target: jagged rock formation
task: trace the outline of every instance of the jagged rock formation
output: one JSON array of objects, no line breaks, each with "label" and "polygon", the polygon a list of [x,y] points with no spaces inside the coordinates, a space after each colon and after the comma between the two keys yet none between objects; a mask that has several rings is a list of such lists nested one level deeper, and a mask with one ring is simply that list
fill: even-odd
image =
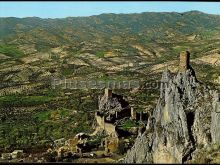
[{"label": "jagged rock formation", "polygon": [[104,116],[106,121],[113,123],[117,120],[131,115],[131,112],[129,104],[126,100],[124,100],[123,96],[122,96],[112,93],[112,90],[106,89],[105,94],[101,99],[100,97],[99,104],[99,109],[97,113],[99,115]]},{"label": "jagged rock formation", "polygon": [[165,70],[162,76],[162,81],[160,91],[160,96],[156,107],[153,114],[149,119],[146,131],[138,136],[133,147],[128,151],[126,156],[123,161],[125,163],[183,163],[194,159],[194,155],[200,147],[204,148],[220,141],[220,108],[219,97],[215,91],[197,81],[195,74],[191,67],[188,69],[179,71],[177,75],[173,75],[167,70]]}]

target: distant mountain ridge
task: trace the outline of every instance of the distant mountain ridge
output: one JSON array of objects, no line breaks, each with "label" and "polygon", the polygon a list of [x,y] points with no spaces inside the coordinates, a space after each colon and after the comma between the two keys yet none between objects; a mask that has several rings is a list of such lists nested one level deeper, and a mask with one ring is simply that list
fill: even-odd
[{"label": "distant mountain ridge", "polygon": [[[192,34],[192,33],[201,34],[208,30],[218,30],[220,27],[220,16],[218,15],[206,14],[199,11],[192,11],[181,13],[173,12],[146,12],[139,14],[103,14],[95,16],[83,17],[73,17],[50,19],[52,18],[44,19],[36,17],[18,18],[11,17],[7,18],[0,18],[0,39],[7,43],[17,38],[17,42],[22,44],[22,39],[28,41],[33,40],[34,36],[43,32],[45,37],[58,44],[82,41],[101,40],[109,39],[114,36],[119,36],[121,37],[126,36],[135,37],[139,36],[138,40],[143,39],[151,41],[164,40],[170,39],[169,34],[173,33],[173,38],[181,37]],[[42,37],[41,40],[45,40]]]}]

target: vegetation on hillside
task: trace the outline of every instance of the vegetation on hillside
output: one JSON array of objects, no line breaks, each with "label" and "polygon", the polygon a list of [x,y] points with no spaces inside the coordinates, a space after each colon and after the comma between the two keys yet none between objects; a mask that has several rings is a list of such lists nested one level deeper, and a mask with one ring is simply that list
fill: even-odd
[{"label": "vegetation on hillside", "polygon": [[[61,88],[51,89],[51,77],[66,77],[74,79],[81,79],[87,83],[89,79],[106,82],[110,80],[124,81],[127,80],[139,80],[149,84],[160,81],[161,75],[159,70],[164,70],[166,62],[174,62],[173,66],[178,67],[179,52],[183,50],[190,50],[191,54],[191,59],[195,59],[217,51],[220,47],[219,28],[220,30],[220,16],[207,14],[196,11],[181,13],[156,13],[152,12],[137,14],[102,14],[97,16],[85,17],[70,17],[62,19],[43,19],[35,17],[21,18],[0,18],[0,53],[13,58],[9,59],[0,59],[1,64],[0,69],[0,84],[5,84],[5,87],[1,86],[0,90],[12,86],[16,88],[20,88],[19,84],[29,84],[39,82],[45,84],[20,94],[16,93],[0,97],[0,148],[4,150],[16,148],[25,148],[44,147],[50,144],[53,140],[64,137],[65,139],[71,138],[80,132],[85,132],[89,133],[93,131],[92,126],[94,119],[94,113],[98,108],[98,97],[104,93],[102,89],[85,90],[73,89],[63,89]],[[144,111],[151,112],[159,95],[159,87],[155,88],[148,88],[136,91],[132,89],[116,89],[115,92],[127,98],[128,102],[134,106],[136,111]],[[206,83],[211,82],[219,76],[219,66],[207,65],[192,63],[193,67],[198,75],[198,79]],[[139,125],[136,122],[128,121],[122,126],[126,129]],[[99,143],[100,138],[93,143]],[[46,57],[50,55],[55,55],[51,57]]]}]

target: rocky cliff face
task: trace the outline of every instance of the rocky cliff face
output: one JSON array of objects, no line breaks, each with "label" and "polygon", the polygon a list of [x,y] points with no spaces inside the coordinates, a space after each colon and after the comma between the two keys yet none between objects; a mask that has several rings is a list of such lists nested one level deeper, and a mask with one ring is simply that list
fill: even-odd
[{"label": "rocky cliff face", "polygon": [[183,163],[194,160],[197,152],[202,148],[210,147],[212,144],[220,142],[220,106],[219,97],[216,91],[213,90],[197,81],[195,74],[192,68],[179,73],[177,75],[173,75],[167,70],[163,72],[159,99],[153,114],[149,119],[146,129],[146,131],[138,136],[133,147],[128,151],[126,156],[123,161],[126,163]]}]

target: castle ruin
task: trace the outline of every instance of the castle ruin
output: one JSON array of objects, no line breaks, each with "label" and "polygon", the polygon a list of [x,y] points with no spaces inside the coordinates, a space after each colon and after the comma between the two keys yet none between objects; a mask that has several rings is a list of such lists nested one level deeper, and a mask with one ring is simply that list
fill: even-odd
[{"label": "castle ruin", "polygon": [[190,52],[188,51],[182,51],[180,54],[179,66],[179,70],[180,72],[184,72],[188,69],[190,68]]},{"label": "castle ruin", "polygon": [[137,119],[137,115],[136,111],[132,106],[131,108],[131,118],[132,120],[136,120]]},{"label": "castle ruin", "polygon": [[107,98],[112,97],[112,90],[108,88],[105,88],[105,95]]}]

